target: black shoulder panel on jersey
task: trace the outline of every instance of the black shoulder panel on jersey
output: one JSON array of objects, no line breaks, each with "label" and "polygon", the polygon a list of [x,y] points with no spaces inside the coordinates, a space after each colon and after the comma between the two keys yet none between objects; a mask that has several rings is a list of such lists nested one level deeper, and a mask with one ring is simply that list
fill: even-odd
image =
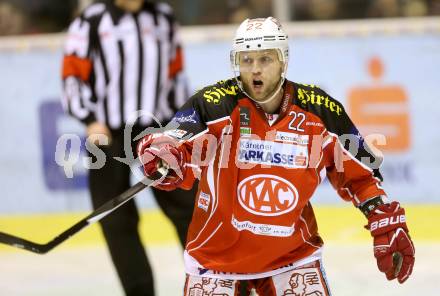
[{"label": "black shoulder panel on jersey", "polygon": [[344,148],[349,151],[360,161],[369,167],[373,169],[376,178],[383,179],[378,169],[379,165],[383,160],[373,154],[356,127],[353,123],[340,102],[333,98],[317,86],[305,84],[294,83],[294,104],[305,110],[318,116],[322,121],[329,132],[335,134],[339,137],[340,141],[344,143]]},{"label": "black shoulder panel on jersey", "polygon": [[208,86],[196,92],[179,110],[173,117],[172,121],[177,122],[179,125],[178,129],[182,130],[193,136],[198,134],[206,130],[207,124],[215,120],[229,116],[237,105],[238,99],[243,96],[233,78],[225,81],[220,81],[213,85]]},{"label": "black shoulder panel on jersey", "polygon": [[192,97],[194,100],[194,105],[199,111],[202,119],[205,123],[225,117],[230,115],[237,104],[239,98],[244,97],[237,85],[235,79],[221,80],[215,84],[206,87],[200,90]]},{"label": "black shoulder panel on jersey", "polygon": [[330,96],[324,91],[318,87],[314,85],[294,83],[294,97],[295,99],[294,104],[309,112],[310,112],[318,116],[323,122],[328,131],[338,135],[347,134],[351,127],[350,121],[341,103]]}]

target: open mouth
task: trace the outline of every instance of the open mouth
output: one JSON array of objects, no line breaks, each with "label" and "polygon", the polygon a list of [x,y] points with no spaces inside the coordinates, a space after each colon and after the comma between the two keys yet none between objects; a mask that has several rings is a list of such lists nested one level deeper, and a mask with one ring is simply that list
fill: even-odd
[{"label": "open mouth", "polygon": [[264,83],[260,80],[253,80],[252,85],[253,83],[253,87],[256,89],[258,89],[262,88],[263,84]]}]

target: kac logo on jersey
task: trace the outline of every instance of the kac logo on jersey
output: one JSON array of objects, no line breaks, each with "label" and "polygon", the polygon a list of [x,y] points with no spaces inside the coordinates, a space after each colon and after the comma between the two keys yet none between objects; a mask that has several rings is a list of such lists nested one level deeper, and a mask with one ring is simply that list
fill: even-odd
[{"label": "kac logo on jersey", "polygon": [[294,185],[288,181],[278,176],[272,175],[260,174],[258,175],[250,176],[241,181],[238,186],[237,193],[240,205],[249,212],[256,215],[267,216],[278,216],[291,211],[295,208],[298,202],[298,192]]}]

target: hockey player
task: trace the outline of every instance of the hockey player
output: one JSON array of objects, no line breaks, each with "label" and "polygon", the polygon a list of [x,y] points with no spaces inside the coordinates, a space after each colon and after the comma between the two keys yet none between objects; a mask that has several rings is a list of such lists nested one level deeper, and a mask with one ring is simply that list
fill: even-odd
[{"label": "hockey player", "polygon": [[175,115],[173,121],[179,124],[178,129],[147,135],[138,146],[138,152],[143,162],[146,176],[152,176],[160,166],[169,166],[169,173],[157,187],[166,190],[190,188],[195,178],[201,178],[184,256],[186,273],[185,296],[190,295],[206,286],[207,282],[215,282],[215,290],[209,289],[196,295],[236,295],[241,281],[246,280],[250,289],[255,289],[259,295],[330,295],[321,260],[322,241],[310,201],[316,188],[326,175],[342,199],[351,202],[364,213],[368,220],[367,226],[374,240],[374,253],[380,271],[385,273],[388,280],[397,279],[401,284],[408,279],[414,265],[414,246],[408,234],[404,210],[397,201],[389,202],[381,186],[382,178],[378,169],[380,161],[365,143],[340,103],[316,86],[299,84],[285,79],[288,61],[288,45],[287,36],[276,19],[271,17],[262,19],[247,19],[238,28],[231,53],[231,63],[236,77],[204,88],[196,93]]}]

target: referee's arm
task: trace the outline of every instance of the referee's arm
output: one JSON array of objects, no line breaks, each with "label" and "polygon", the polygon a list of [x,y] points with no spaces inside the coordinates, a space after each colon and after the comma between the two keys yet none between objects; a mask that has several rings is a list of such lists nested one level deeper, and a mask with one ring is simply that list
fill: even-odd
[{"label": "referee's arm", "polygon": [[90,24],[81,16],[73,21],[69,27],[64,48],[64,55],[62,69],[62,85],[63,89],[62,100],[62,104],[65,111],[82,122],[87,125],[96,121],[95,115],[93,109],[95,99],[90,80],[93,74],[93,62],[90,57],[89,42],[89,36]]},{"label": "referee's arm", "polygon": [[185,103],[189,96],[188,86],[187,82],[187,78],[184,71],[184,56],[180,33],[179,26],[174,17],[174,15],[171,15],[172,20],[171,25],[171,29],[173,33],[171,34],[170,47],[171,52],[170,55],[170,60],[168,70],[168,77],[171,81],[170,82],[171,85],[170,90],[168,97],[169,106],[173,113],[177,112],[180,107]]}]

